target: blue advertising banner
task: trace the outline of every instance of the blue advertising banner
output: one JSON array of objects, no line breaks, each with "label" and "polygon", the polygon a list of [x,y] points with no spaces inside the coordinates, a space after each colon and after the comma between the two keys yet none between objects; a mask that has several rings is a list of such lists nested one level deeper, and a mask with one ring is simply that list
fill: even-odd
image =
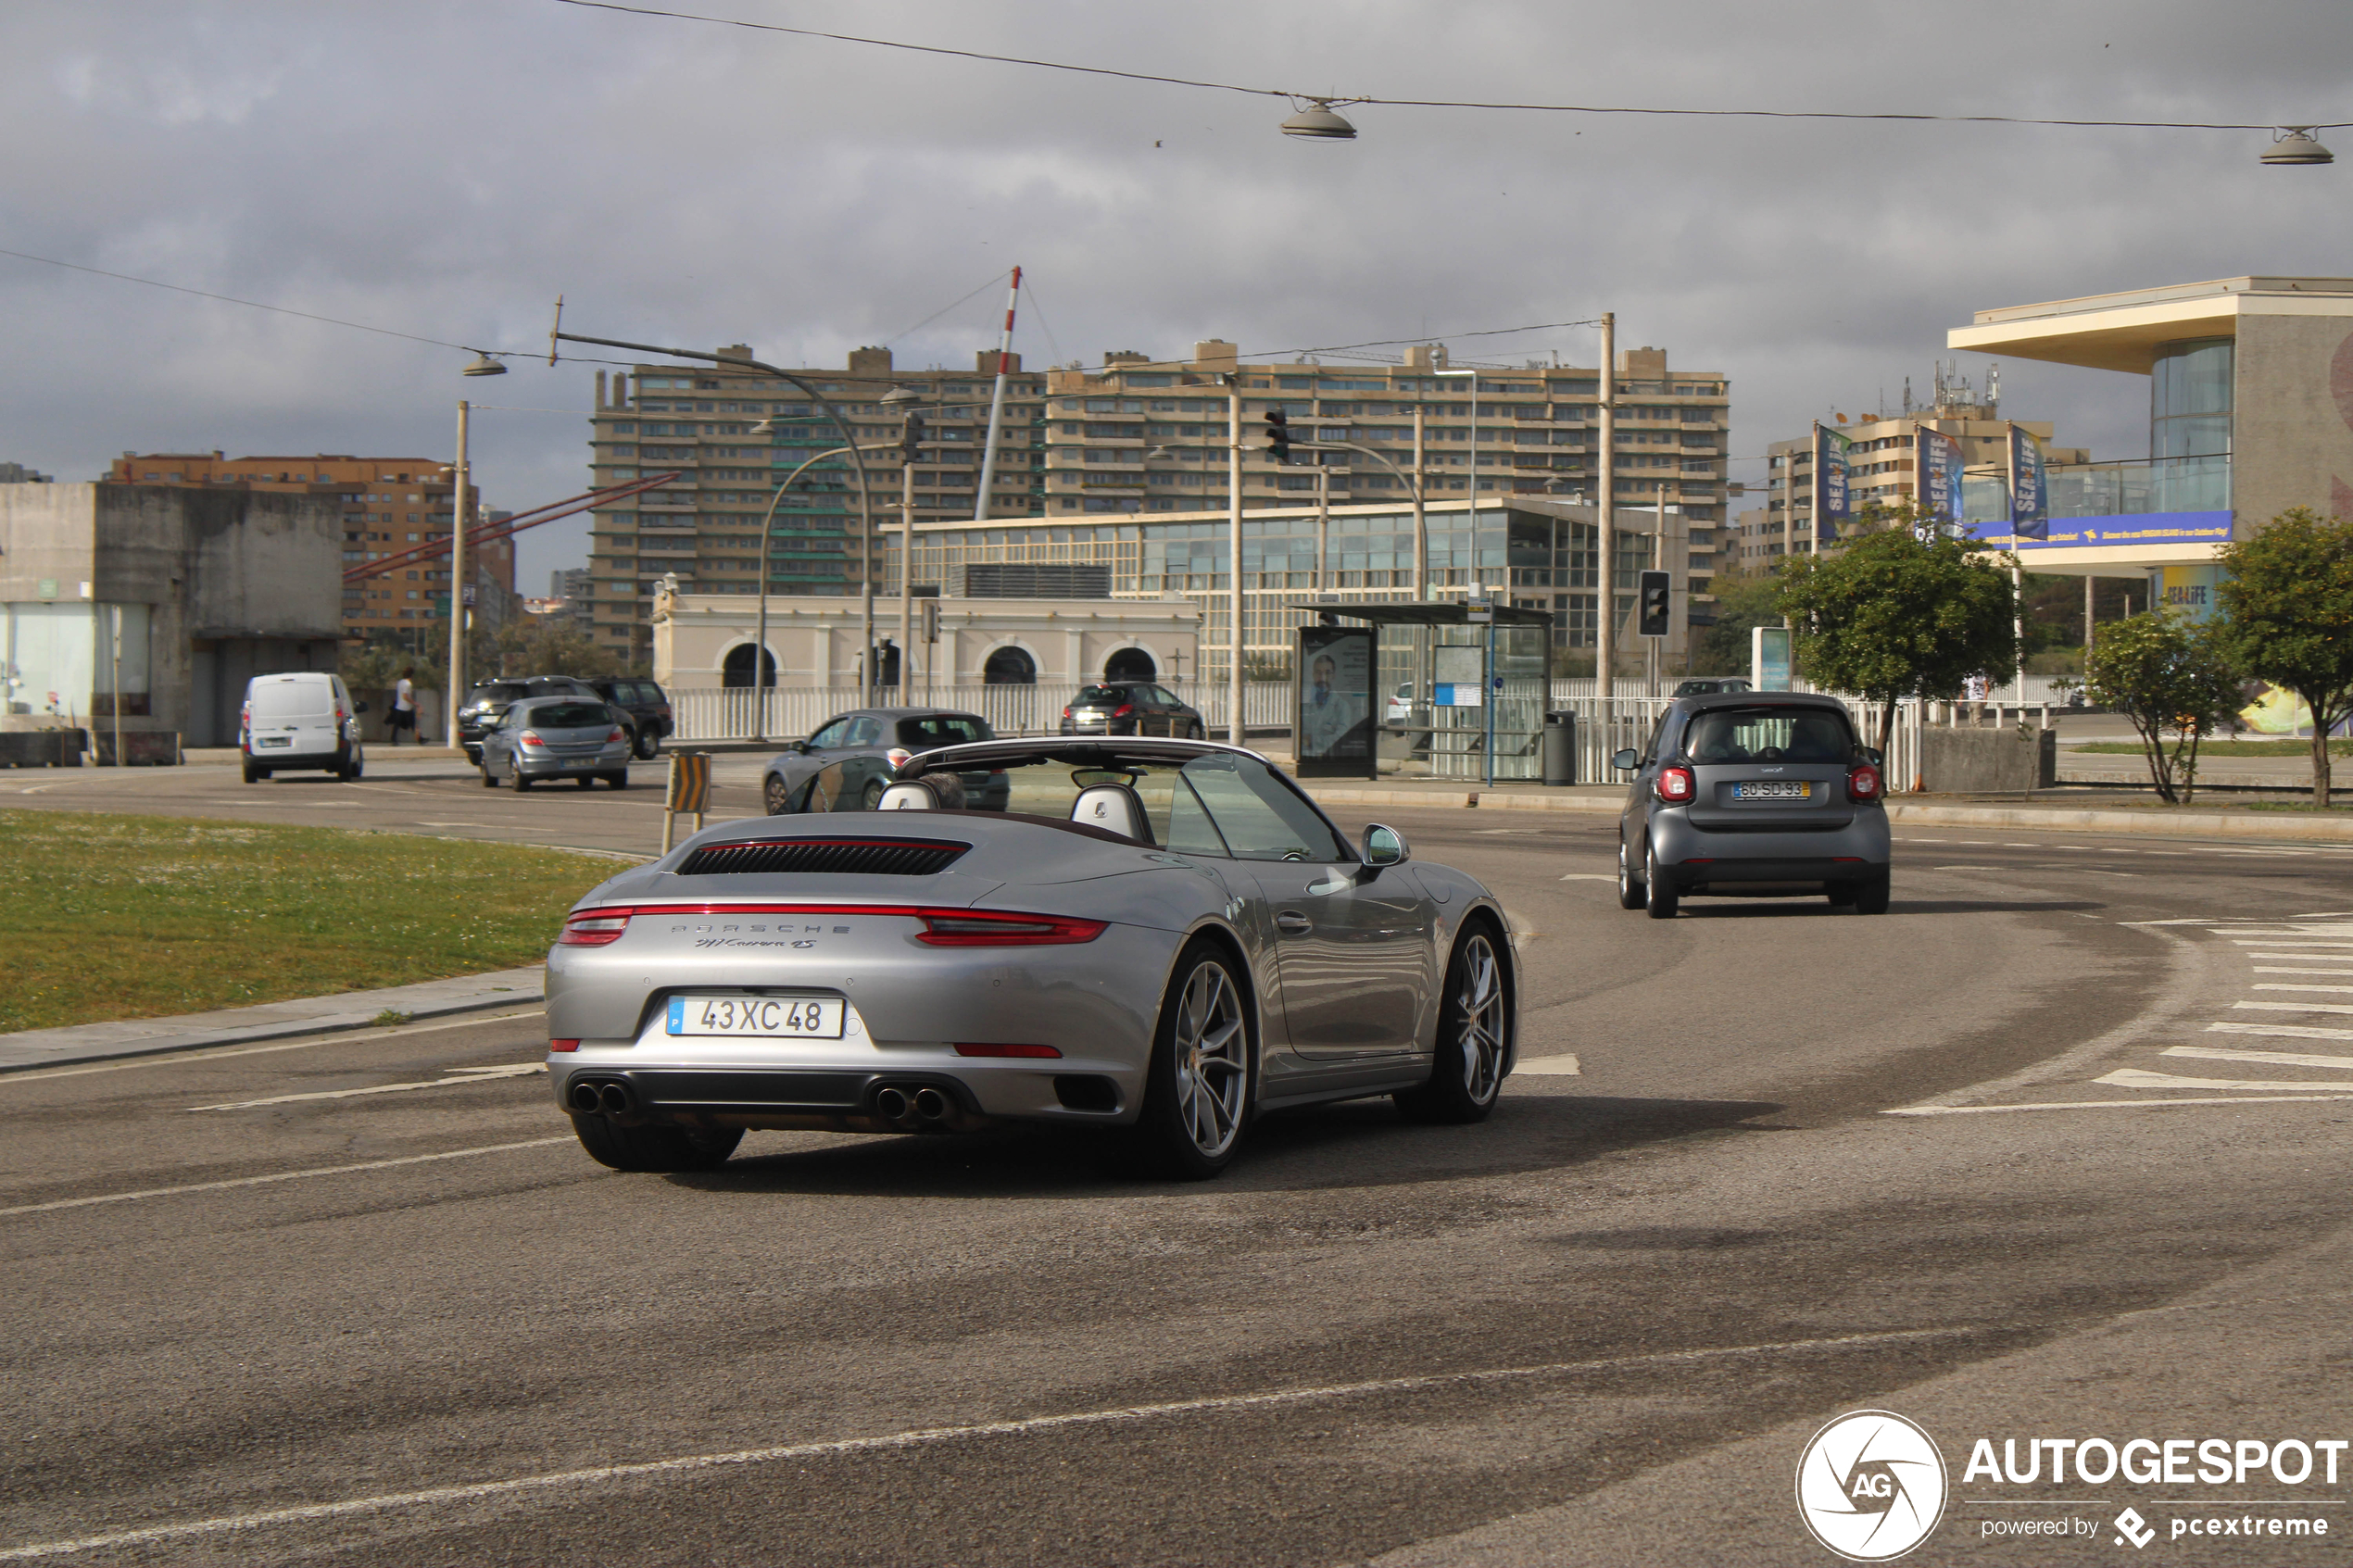
[{"label": "blue advertising banner", "polygon": [[2048,537],[2048,499],[2043,456],[2037,441],[2014,422],[2008,428],[2009,518],[2014,537],[2039,540]]},{"label": "blue advertising banner", "polygon": [[1921,507],[1932,517],[1949,525],[1957,525],[1963,517],[1962,484],[1965,451],[1957,437],[1923,426],[1917,430],[1917,495]]},{"label": "blue advertising banner", "polygon": [[2232,540],[2232,511],[2212,511],[2104,515],[2048,520],[2041,536],[2002,535],[1999,523],[1982,523],[1979,536],[1990,546],[2030,552],[2041,549],[2065,549],[2107,546],[2201,544],[2218,546]]},{"label": "blue advertising banner", "polygon": [[1852,520],[1848,451],[1852,444],[1850,437],[1817,423],[1815,427],[1814,475],[1815,529],[1817,546],[1838,539],[1842,527]]}]

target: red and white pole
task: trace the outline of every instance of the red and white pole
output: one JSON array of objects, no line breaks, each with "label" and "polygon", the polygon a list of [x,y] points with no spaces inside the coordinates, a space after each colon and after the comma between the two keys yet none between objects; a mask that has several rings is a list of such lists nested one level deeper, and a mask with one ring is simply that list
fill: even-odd
[{"label": "red and white pole", "polygon": [[1022,270],[1017,265],[1013,270],[1001,335],[986,440],[975,501],[975,521],[986,521],[989,514],[990,495],[998,454],[998,446],[1011,358],[1011,350]]}]

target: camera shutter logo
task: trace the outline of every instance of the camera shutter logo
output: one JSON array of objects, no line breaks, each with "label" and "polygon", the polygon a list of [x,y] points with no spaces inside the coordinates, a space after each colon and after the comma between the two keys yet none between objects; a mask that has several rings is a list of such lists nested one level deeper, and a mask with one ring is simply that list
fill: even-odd
[{"label": "camera shutter logo", "polygon": [[1815,1435],[1800,1457],[1794,1486],[1801,1517],[1818,1542],[1839,1556],[1856,1562],[1881,1562],[1901,1557],[1925,1539],[1940,1520],[1947,1497],[1947,1475],[1940,1451],[1926,1431],[1904,1417],[1884,1411],[1859,1411],[1836,1418]]}]

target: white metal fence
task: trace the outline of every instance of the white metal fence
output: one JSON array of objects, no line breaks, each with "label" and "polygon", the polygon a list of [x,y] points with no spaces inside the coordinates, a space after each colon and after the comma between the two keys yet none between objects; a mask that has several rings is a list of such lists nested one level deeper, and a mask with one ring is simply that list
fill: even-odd
[{"label": "white metal fence", "polygon": [[[760,737],[783,740],[804,737],[835,715],[867,705],[897,702],[896,693],[887,688],[871,698],[855,687],[777,687],[760,694],[749,688],[673,689],[671,693],[675,741],[690,743]],[[1002,736],[1054,732],[1077,685],[1009,684],[947,685],[912,694],[915,703],[977,714]],[[1287,682],[1247,684],[1244,697],[1244,718],[1247,728],[1289,728],[1292,716],[1292,686]],[[1163,681],[1160,684],[1200,711],[1210,738],[1220,738],[1227,724],[1229,693],[1224,684]]]},{"label": "white metal fence", "polygon": [[[1642,748],[1669,699],[1623,696],[1609,699],[1590,696],[1555,698],[1554,710],[1576,714],[1577,781],[1581,784],[1623,783],[1628,775],[1612,771],[1609,759],[1618,750]],[[1885,748],[1884,779],[1889,793],[1910,793],[1919,779],[1921,704],[1910,701],[1898,705],[1895,721]],[[1881,705],[1847,699],[1846,704],[1862,744],[1878,747],[1882,713]]]},{"label": "white metal fence", "polygon": [[[2064,706],[2070,690],[2081,684],[2067,678],[2029,674],[2024,677],[2022,698],[2017,681],[2007,681],[1992,685],[1986,700],[2015,707]],[[1598,679],[1554,677],[1550,686],[1556,707],[1571,698],[1592,698],[1600,695]],[[1649,689],[1646,678],[1621,676],[1615,683],[1613,696],[1617,699],[1645,697]],[[1670,695],[1684,677],[1664,676],[1659,688],[1662,696]],[[1817,689],[1801,682],[1798,689],[1810,691]]]}]

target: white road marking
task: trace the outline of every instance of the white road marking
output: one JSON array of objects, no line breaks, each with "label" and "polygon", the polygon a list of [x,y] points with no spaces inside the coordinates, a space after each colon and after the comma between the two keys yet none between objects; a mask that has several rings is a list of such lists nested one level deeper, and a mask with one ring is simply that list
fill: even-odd
[{"label": "white road marking", "polygon": [[2218,1047],[2179,1046],[2165,1048],[2160,1055],[2200,1059],[2260,1062],[2294,1066],[2353,1071],[2353,1057],[2331,1055],[2244,1050]]},{"label": "white road marking", "polygon": [[1277,1408],[1375,1395],[1508,1384],[1629,1368],[1872,1348],[1901,1343],[1976,1336],[1978,1329],[1938,1327],[1368,1380],[1361,1382],[1226,1395],[793,1444],[603,1466],[283,1508],[0,1549],[0,1562],[220,1536],[266,1525],[313,1522],[354,1515],[718,1469],[925,1448],[950,1442],[1129,1424],[1186,1415]]},{"label": "white road marking", "polygon": [[2353,1030],[2303,1025],[2211,1022],[2207,1027],[2207,1032],[2248,1035],[2274,1037],[2353,1041]]},{"label": "white road marking", "polygon": [[332,1091],[297,1093],[251,1100],[186,1108],[191,1112],[242,1110],[305,1101],[335,1099],[464,1085],[472,1084],[546,1072],[545,1062],[531,1063],[455,1068],[447,1071],[456,1075],[434,1081],[408,1082]]},{"label": "white road marking", "polygon": [[431,822],[418,821],[415,825],[437,828],[453,828],[480,829],[484,825],[464,822]]},{"label": "white road marking", "polygon": [[2310,948],[2353,948],[2353,937],[2336,936],[2268,935],[2234,935],[2232,939],[2234,945],[2245,947],[2264,947]]},{"label": "white road marking", "polygon": [[562,1135],[434,1153],[176,1186],[70,1198],[0,1209],[0,1217],[266,1185],[288,1181],[371,1171],[573,1143],[573,1135]]},{"label": "white road marking", "polygon": [[2314,1091],[2322,1092],[2342,1088],[2341,1083],[2191,1078],[2125,1067],[2095,1079],[2092,1082],[2124,1087],[2164,1089],[2233,1090],[2295,1092]]},{"label": "white road marking", "polygon": [[[2294,960],[2310,962],[2353,962],[2353,954],[2335,954],[2322,952],[2256,952],[2243,955],[2251,959]],[[2292,972],[2341,972],[2337,971],[2299,970]]]},{"label": "white road marking", "polygon": [[1569,881],[1574,880],[1586,881],[1615,882],[1617,878],[1615,873],[1569,873],[1557,879],[1561,881]]},{"label": "white road marking", "polygon": [[1885,1110],[1882,1114],[1919,1117],[2019,1112],[2060,1111],[2099,1109],[2151,1110],[2180,1106],[2227,1105],[2235,1106],[2263,1104],[2337,1101],[2353,1099],[2353,1094],[2322,1093],[2186,1098],[2158,1099],[2102,1100],[1960,1106],[1924,1106]]},{"label": "white road marking", "polygon": [[1954,864],[1936,866],[1930,869],[1938,872],[1998,872],[2006,869],[1994,867],[1974,865]]},{"label": "white road marking", "polygon": [[448,1022],[398,1026],[376,1030],[332,1033],[299,1041],[157,1053],[120,1060],[54,1069],[0,1074],[0,1086],[56,1078],[174,1065],[228,1058],[353,1044],[542,1016],[544,1008],[514,1012],[484,1012]]},{"label": "white road marking", "polygon": [[[2258,983],[2252,988],[2260,991],[2304,991],[2346,994],[2353,994],[2353,986],[2272,983]],[[2258,967],[2254,972],[2330,973],[2342,977],[2342,972],[2331,971],[2308,971]]]},{"label": "white road marking", "polygon": [[2339,1003],[2237,1000],[2233,1005],[2234,1010],[2337,1013],[2353,1013],[2353,1005]]},{"label": "white road marking", "polygon": [[1514,1074],[1557,1075],[1582,1075],[1579,1057],[1573,1053],[1554,1056],[1522,1059],[1514,1065]]}]

